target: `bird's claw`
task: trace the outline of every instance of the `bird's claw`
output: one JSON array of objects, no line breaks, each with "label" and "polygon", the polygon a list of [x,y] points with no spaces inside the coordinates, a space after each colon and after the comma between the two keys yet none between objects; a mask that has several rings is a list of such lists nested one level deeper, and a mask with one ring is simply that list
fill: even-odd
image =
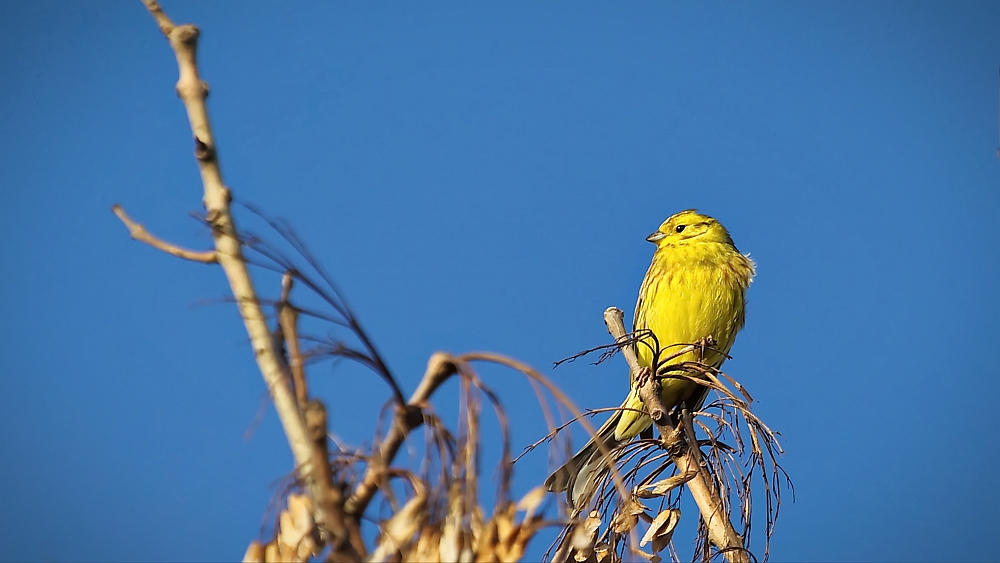
[{"label": "bird's claw", "polygon": [[700,360],[704,361],[706,349],[711,349],[718,343],[713,336],[710,335],[698,340],[695,344],[698,347],[700,356]]},{"label": "bird's claw", "polygon": [[640,388],[645,385],[652,376],[652,371],[650,367],[646,366],[641,366],[635,377],[636,387]]}]

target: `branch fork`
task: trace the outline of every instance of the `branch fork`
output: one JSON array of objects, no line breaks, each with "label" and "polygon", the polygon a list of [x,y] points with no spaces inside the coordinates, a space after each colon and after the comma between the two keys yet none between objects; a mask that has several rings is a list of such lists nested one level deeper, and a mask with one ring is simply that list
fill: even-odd
[{"label": "branch fork", "polygon": [[128,229],[132,239],[145,243],[157,249],[172,255],[192,261],[208,264],[218,263],[215,250],[203,251],[197,251],[185,249],[177,245],[162,240],[148,232],[144,226],[131,219],[120,205],[116,204],[112,206],[112,211]]}]

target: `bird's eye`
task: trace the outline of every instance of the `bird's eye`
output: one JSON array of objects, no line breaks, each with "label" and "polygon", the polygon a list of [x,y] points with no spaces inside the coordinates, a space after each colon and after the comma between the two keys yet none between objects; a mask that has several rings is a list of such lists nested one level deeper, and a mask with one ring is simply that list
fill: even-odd
[{"label": "bird's eye", "polygon": [[685,229],[685,225],[679,225],[675,228],[675,232],[680,233]]}]

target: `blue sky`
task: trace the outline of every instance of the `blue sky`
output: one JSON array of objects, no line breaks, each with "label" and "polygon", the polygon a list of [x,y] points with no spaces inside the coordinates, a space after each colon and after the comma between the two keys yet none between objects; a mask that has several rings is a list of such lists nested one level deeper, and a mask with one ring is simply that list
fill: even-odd
[{"label": "blue sky", "polygon": [[[432,351],[496,350],[540,367],[584,407],[617,406],[628,387],[620,360],[596,367],[579,362],[550,371],[552,362],[607,340],[600,312],[615,304],[630,314],[653,247],[643,240],[665,217],[691,206],[717,217],[757,262],[759,275],[750,290],[747,324],[726,367],[757,397],[756,412],[784,436],[784,465],[796,484],[796,501],[784,505],[771,548],[773,560],[991,560],[1000,510],[995,423],[1000,359],[998,93],[1000,6],[996,3],[771,3],[765,4],[555,3],[199,3],[164,0],[169,15],[202,27],[201,60],[225,178],[237,197],[289,221],[337,280],[407,391],[413,389]],[[0,401],[0,560],[216,560],[237,558],[258,532],[276,483],[292,465],[273,409],[246,439],[265,391],[218,269],[179,261],[132,241],[108,208],[117,201],[160,237],[204,249],[211,239],[189,213],[200,209],[201,189],[183,108],[172,93],[177,69],[167,45],[139,3],[0,3],[0,225],[3,391]],[[331,428],[354,445],[368,441],[386,387],[354,367],[315,368],[313,388],[331,404]],[[483,370],[514,416],[514,449],[534,441],[545,427],[523,379],[500,370]],[[516,493],[545,479],[546,457],[542,451],[517,464]],[[257,281],[273,295],[278,280],[260,274]],[[456,395],[450,387],[436,404],[444,411]]]}]

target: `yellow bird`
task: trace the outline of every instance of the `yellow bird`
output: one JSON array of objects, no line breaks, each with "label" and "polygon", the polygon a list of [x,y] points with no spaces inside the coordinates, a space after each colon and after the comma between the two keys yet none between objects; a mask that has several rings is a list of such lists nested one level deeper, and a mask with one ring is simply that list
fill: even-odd
[{"label": "yellow bird", "polygon": [[[666,348],[674,344],[690,344],[709,337],[714,338],[716,351],[706,350],[701,362],[718,369],[722,364],[745,320],[745,293],[755,273],[754,262],[738,251],[726,229],[716,220],[692,209],[680,212],[668,218],[646,239],[656,245],[651,264],[642,282],[635,312],[634,331],[649,329],[655,336],[663,358],[680,348]],[[601,453],[593,437],[581,451],[546,480],[547,489],[554,492],[566,490],[570,505],[579,509],[585,508],[599,480],[607,470],[609,462]],[[636,389],[632,389],[623,404],[595,435],[609,452],[650,428],[653,421],[642,412],[643,406]],[[661,397],[665,407],[670,409],[686,401],[690,410],[699,409],[708,391],[706,387],[681,379],[663,379]],[[654,343],[651,338],[635,347],[640,365],[652,368]],[[699,352],[690,352],[669,362],[699,361]]]}]

